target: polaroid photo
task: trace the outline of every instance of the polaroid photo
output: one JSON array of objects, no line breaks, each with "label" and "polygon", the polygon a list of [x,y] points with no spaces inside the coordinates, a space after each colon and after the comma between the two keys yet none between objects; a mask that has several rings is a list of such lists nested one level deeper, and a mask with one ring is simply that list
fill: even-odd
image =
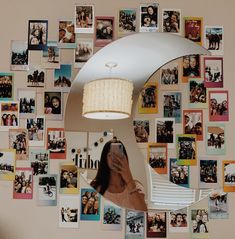
[{"label": "polaroid photo", "polygon": [[30,165],[33,171],[33,174],[34,176],[48,174],[49,172],[49,161],[50,163],[49,155],[49,151],[42,148],[38,149],[30,148],[29,151],[29,157]]},{"label": "polaroid photo", "polygon": [[181,166],[177,164],[177,159],[175,158],[170,158],[169,166],[170,164],[169,173],[169,181],[180,186],[189,188],[190,175],[189,170],[190,170],[189,166],[183,165]]},{"label": "polaroid photo", "polygon": [[189,232],[189,215],[188,210],[187,208],[183,208],[181,209],[169,212],[169,233],[182,233]]},{"label": "polaroid photo", "polygon": [[14,89],[13,88],[13,77],[14,77],[13,73],[6,73],[0,72],[0,90],[1,88],[0,95],[0,101],[9,101],[13,100]]},{"label": "polaroid photo", "polygon": [[209,231],[210,233],[209,222],[208,209],[201,208],[199,209],[191,209],[191,218],[190,227],[191,234],[193,238],[209,238]]},{"label": "polaroid photo", "polygon": [[159,31],[159,4],[157,3],[152,3],[150,4],[141,4],[140,7],[140,25],[139,32],[154,32]]},{"label": "polaroid photo", "polygon": [[217,55],[215,56],[223,55],[224,45],[224,33],[223,26],[205,26],[204,31],[204,46],[207,50],[211,52],[212,55]]},{"label": "polaroid photo", "polygon": [[94,33],[94,6],[92,5],[76,5],[75,8],[75,33]]},{"label": "polaroid photo", "polygon": [[27,129],[17,128],[19,129],[9,129],[9,148],[11,149],[15,149],[16,151],[16,160],[28,160],[28,144]]},{"label": "polaroid photo", "polygon": [[167,174],[168,165],[167,148],[167,144],[149,143],[148,146],[148,163],[154,170],[156,172],[159,174]]},{"label": "polaroid photo", "polygon": [[26,128],[28,132],[28,136],[29,146],[44,146],[45,144],[45,116],[37,116],[33,118],[28,118],[26,121]]},{"label": "polaroid photo", "polygon": [[54,90],[46,91],[44,91],[44,112],[46,119],[51,120],[62,120],[63,118],[63,106],[62,91]]},{"label": "polaroid photo", "polygon": [[134,131],[137,144],[138,143],[147,143],[149,140],[149,135],[150,131],[149,126],[150,128],[149,120],[139,119],[134,119],[133,122]]},{"label": "polaroid photo", "polygon": [[194,134],[179,134],[176,136],[177,146],[177,164],[180,165],[196,165],[197,163],[197,148],[196,135]]},{"label": "polaroid photo", "polygon": [[55,174],[49,174],[47,175],[39,175],[39,176],[34,179],[36,179],[37,191],[38,195],[37,196],[37,202],[38,206],[57,206],[57,175]]},{"label": "polaroid photo", "polygon": [[201,110],[183,110],[183,117],[184,119],[183,124],[184,134],[195,134],[197,139],[197,141],[203,141],[203,131],[204,127],[203,122],[203,111]]},{"label": "polaroid photo", "polygon": [[162,12],[162,32],[164,32],[178,34],[180,35],[181,33],[181,10],[179,9],[163,9]]},{"label": "polaroid photo", "polygon": [[3,101],[1,102],[0,103],[0,114],[1,118],[0,131],[6,131],[10,129],[14,129],[19,128],[19,102],[17,101]]},{"label": "polaroid photo", "polygon": [[54,88],[62,90],[64,92],[69,92],[70,88],[71,88],[72,80],[72,65],[70,64],[61,64],[59,69],[55,69],[54,72]]},{"label": "polaroid photo", "polygon": [[223,181],[223,191],[226,192],[235,192],[235,161],[233,160],[223,160],[222,163]]},{"label": "polaroid photo", "polygon": [[11,71],[24,71],[28,70],[29,58],[29,54],[27,41],[23,41],[13,40],[11,42],[11,60],[10,67]]},{"label": "polaroid photo", "polygon": [[13,199],[32,199],[33,197],[33,179],[32,168],[16,168],[15,177],[14,181],[13,182]]},{"label": "polaroid photo", "polygon": [[13,181],[15,178],[15,167],[16,153],[14,149],[0,149],[0,180]]},{"label": "polaroid photo", "polygon": [[58,212],[59,220],[59,227],[62,228],[79,228],[79,216],[78,218],[79,212],[79,207],[80,203],[79,200],[80,200],[79,196],[75,196],[69,195],[71,196],[65,195],[60,195],[59,200],[59,214]]},{"label": "polaroid photo", "polygon": [[60,19],[58,23],[58,47],[61,48],[75,48],[76,44],[76,40],[75,27],[74,20],[64,19]]},{"label": "polaroid photo", "polygon": [[30,65],[29,66],[29,70],[27,72],[27,87],[32,87],[43,88],[45,87],[46,75],[46,70],[42,68],[40,67],[42,66]]},{"label": "polaroid photo", "polygon": [[48,21],[46,20],[29,20],[28,23],[28,50],[41,50],[45,49],[47,45],[48,31]]},{"label": "polaroid photo", "polygon": [[36,114],[36,105],[37,95],[35,90],[33,89],[22,89],[18,88],[17,90],[17,94],[18,100],[20,104],[19,111],[20,118],[27,118],[34,117]]},{"label": "polaroid photo", "polygon": [[126,8],[121,8],[123,9],[119,9],[118,16],[118,35],[119,37],[123,37],[123,36],[131,34],[136,33],[136,9]]},{"label": "polaroid photo", "polygon": [[182,119],[182,96],[181,92],[164,92],[163,95],[163,114],[164,118],[171,118],[171,117],[175,118],[175,123],[181,123]]},{"label": "polaroid photo", "polygon": [[202,30],[203,18],[201,17],[185,17],[184,20],[185,32],[184,37],[192,41],[201,45],[202,45]]},{"label": "polaroid photo", "polygon": [[60,67],[60,50],[58,47],[58,42],[56,41],[48,41],[47,45],[42,51],[41,64],[42,68],[49,69],[61,68]]},{"label": "polaroid photo", "polygon": [[94,46],[93,39],[86,38],[82,38],[78,37],[76,41],[76,47],[74,51],[74,68],[82,68],[83,65],[92,57],[94,49],[93,44]]},{"label": "polaroid photo", "polygon": [[204,57],[204,79],[205,87],[210,88],[223,88],[223,57]]},{"label": "polaroid photo", "polygon": [[229,104],[228,91],[222,90],[220,91],[209,91],[209,121],[229,121]]},{"label": "polaroid photo", "polygon": [[156,119],[155,120],[155,139],[157,143],[167,143],[168,150],[169,149],[175,148],[175,118],[158,118]]}]

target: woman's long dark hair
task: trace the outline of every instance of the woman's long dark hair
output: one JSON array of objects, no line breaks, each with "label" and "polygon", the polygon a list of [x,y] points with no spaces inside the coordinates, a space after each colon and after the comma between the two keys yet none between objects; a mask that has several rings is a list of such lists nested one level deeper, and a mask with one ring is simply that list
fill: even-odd
[{"label": "woman's long dark hair", "polygon": [[123,151],[128,161],[127,153],[125,148],[122,142],[113,138],[115,139],[108,141],[104,146],[101,155],[99,167],[96,177],[94,178],[90,184],[91,186],[97,190],[99,187],[99,191],[98,192],[102,195],[104,194],[107,189],[109,185],[110,179],[110,169],[107,162],[107,157],[111,147],[112,142],[113,143],[121,143],[123,146]]}]

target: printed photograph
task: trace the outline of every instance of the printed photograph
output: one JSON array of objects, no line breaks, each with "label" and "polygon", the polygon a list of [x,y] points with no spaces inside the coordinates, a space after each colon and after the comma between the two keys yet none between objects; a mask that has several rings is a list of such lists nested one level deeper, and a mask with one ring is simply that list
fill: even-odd
[{"label": "printed photograph", "polygon": [[48,21],[46,20],[29,20],[28,23],[28,50],[42,50],[47,46],[48,30]]},{"label": "printed photograph", "polygon": [[64,228],[78,228],[79,226],[79,220],[78,216],[79,210],[79,196],[70,196],[60,195],[59,202],[59,227]]},{"label": "printed photograph", "polygon": [[26,122],[26,128],[28,132],[28,136],[29,146],[44,146],[45,128],[45,116],[38,116],[34,118],[28,118]]},{"label": "printed photograph", "polygon": [[103,16],[105,17],[95,17],[95,32],[96,30],[95,39],[95,43],[94,43],[96,47],[102,47],[108,44],[114,40],[114,17],[107,17]]},{"label": "printed photograph", "polygon": [[147,225],[146,232],[148,238],[153,238],[151,237],[158,238],[166,238],[167,229],[166,226],[166,220],[167,220],[166,216],[166,212],[163,212],[150,210],[150,211],[147,212],[146,217],[147,217],[146,221]]},{"label": "printed photograph", "polygon": [[25,118],[32,117],[36,115],[36,99],[37,97],[36,92],[35,90],[27,89],[19,89],[19,87],[17,92],[18,94],[18,100],[20,104],[19,110],[20,118]]},{"label": "printed photograph", "polygon": [[74,67],[77,68],[81,68],[90,58],[93,54],[93,39],[86,38],[82,38],[78,37],[76,41],[76,47],[74,51]]},{"label": "printed photograph", "polygon": [[143,114],[149,114],[158,113],[157,95],[158,93],[157,83],[150,82],[145,84],[139,95],[138,102],[138,113]]},{"label": "printed photograph", "polygon": [[203,111],[201,110],[183,110],[183,115],[184,119],[183,126],[184,130],[184,134],[195,134],[198,141],[203,141],[203,127],[204,129],[203,120]]},{"label": "printed photograph", "polygon": [[145,219],[145,213],[140,211],[138,211],[126,210],[125,227],[125,239],[144,239],[145,237],[145,229],[144,231],[145,225],[144,227]]},{"label": "printed photograph", "polygon": [[180,34],[181,32],[181,10],[179,9],[163,9],[162,14],[162,21],[163,25],[162,30],[164,32],[175,33]]},{"label": "printed photograph", "polygon": [[175,146],[175,119],[173,118],[158,118],[156,119],[155,120],[155,139],[157,143],[167,143],[167,147],[170,148],[174,148]]},{"label": "printed photograph", "polygon": [[70,90],[72,79],[72,65],[70,64],[61,64],[59,69],[55,69],[54,72],[54,87],[63,90],[63,92],[68,92]]},{"label": "printed photograph", "polygon": [[216,190],[209,194],[209,218],[212,219],[227,219],[229,218],[228,197],[228,193],[218,190]]},{"label": "printed photograph", "polygon": [[82,220],[95,221],[99,221],[100,219],[100,201],[101,199],[100,194],[98,194],[96,190],[89,188],[81,188],[81,202],[80,219]]},{"label": "printed photograph", "polygon": [[[208,222],[209,224],[208,211],[209,210],[203,209],[192,209],[191,212],[191,229],[192,235],[194,235],[198,233],[200,234],[204,234],[204,237],[206,238],[209,237],[205,235],[205,233],[209,233]],[[198,234],[197,236],[199,236]]]},{"label": "printed photograph", "polygon": [[160,174],[167,174],[167,169],[168,165],[167,161],[167,144],[161,144],[153,143],[149,143],[148,146],[148,162],[150,166],[154,169],[154,171]]},{"label": "printed photograph", "polygon": [[47,128],[47,149],[49,150],[50,158],[51,159],[66,159],[66,142],[64,128]]},{"label": "printed photograph", "polygon": [[203,19],[200,17],[185,17],[184,19],[185,29],[185,33],[184,37],[192,41],[201,45],[202,43],[202,23]]},{"label": "printed photograph", "polygon": [[11,42],[11,62],[10,69],[13,71],[24,71],[28,70],[29,57],[28,46],[27,41],[23,41],[13,40]]},{"label": "printed photograph", "polygon": [[18,128],[19,126],[19,102],[13,101],[3,101],[5,102],[0,102],[0,113],[1,119],[0,130],[5,131],[6,131],[11,128]]},{"label": "printed photograph", "polygon": [[113,203],[109,201],[104,199],[103,202],[103,211],[102,224],[102,228],[103,230],[120,231],[122,230],[122,208]]},{"label": "printed photograph", "polygon": [[15,149],[16,151],[16,160],[28,160],[28,143],[27,130],[25,129],[9,129],[9,148],[11,149]]},{"label": "printed photograph", "polygon": [[197,154],[196,139],[196,135],[194,134],[184,134],[180,135],[181,134],[177,135],[177,164],[182,165],[196,165],[197,163]]},{"label": "printed photograph", "polygon": [[223,88],[223,58],[221,57],[204,57],[204,78],[205,86],[208,88]]},{"label": "printed photograph", "polygon": [[11,149],[0,149],[0,180],[2,180],[13,181],[15,178],[15,161],[16,159],[15,150]]},{"label": "printed photograph", "polygon": [[94,6],[92,5],[76,5],[75,8],[75,33],[94,33]]},{"label": "printed photograph", "polygon": [[207,124],[206,127],[206,138],[207,136],[206,146],[207,154],[220,155],[225,155],[226,150],[226,146],[225,129],[225,125],[223,124]]},{"label": "printed photograph", "polygon": [[30,168],[16,168],[15,177],[14,181],[13,182],[13,199],[32,199],[33,197],[33,180],[32,169]]},{"label": "printed photograph", "polygon": [[42,68],[49,69],[60,68],[60,49],[58,47],[58,42],[56,41],[48,41],[47,46],[43,49],[42,54],[42,59],[41,57]]},{"label": "printed photograph", "polygon": [[75,28],[74,22],[73,20],[65,19],[61,19],[59,20],[58,39],[58,47],[61,48],[75,48],[76,39]]},{"label": "printed photograph", "polygon": [[169,232],[172,233],[180,233],[187,232],[189,231],[188,218],[188,209],[186,208],[182,208],[184,209],[181,209],[169,212]]},{"label": "printed photograph", "polygon": [[48,174],[49,172],[49,152],[43,148],[39,149],[35,149],[31,148],[29,150],[29,155],[30,165],[33,170],[33,175],[38,176],[36,175],[41,175]]},{"label": "printed photograph", "polygon": [[37,182],[38,194],[38,206],[56,206],[57,204],[57,175],[53,174],[50,174],[46,175],[40,175],[36,178]]},{"label": "printed photograph", "polygon": [[27,87],[44,87],[45,85],[46,75],[46,71],[39,66],[30,65],[27,74]]},{"label": "printed photograph", "polygon": [[161,88],[167,89],[171,90],[176,89],[178,88],[179,78],[179,66],[178,62],[170,62],[163,66],[160,70],[160,74],[161,80],[160,79],[161,84]]},{"label": "printed photograph", "polygon": [[144,143],[148,142],[149,136],[149,120],[135,119],[134,118],[133,123],[134,131],[137,144],[138,143]]},{"label": "printed photograph", "polygon": [[13,99],[13,92],[14,94],[13,87],[13,73],[0,73],[0,87],[1,91],[0,92],[0,101],[8,101]]},{"label": "printed photograph", "polygon": [[229,119],[229,106],[228,91],[209,91],[209,121],[228,121]]},{"label": "printed photograph", "polygon": [[121,9],[119,10],[118,21],[118,36],[121,37],[125,35],[128,35],[136,32],[136,9]]},{"label": "printed photograph", "polygon": [[170,182],[171,182],[180,186],[186,187],[189,188],[189,178],[190,180],[189,171],[189,166],[183,165],[182,166],[178,165],[177,160],[176,158],[170,158],[170,163],[169,178]]},{"label": "printed photograph", "polygon": [[61,164],[60,167],[60,191],[59,189],[60,194],[78,194],[79,192],[79,179],[80,175],[78,171],[78,167],[73,164]]},{"label": "printed photograph", "polygon": [[164,118],[171,118],[171,117],[175,118],[175,123],[181,123],[182,117],[182,103],[181,105],[182,94],[179,92],[167,92],[163,93],[163,114]]},{"label": "printed photograph", "polygon": [[222,161],[223,165],[222,169],[223,171],[223,188],[224,192],[235,192],[235,161],[233,160],[224,160]]},{"label": "printed photograph", "polygon": [[202,79],[197,79],[193,78],[195,79],[189,79],[189,107],[192,108],[208,108],[207,94],[207,90],[205,86],[204,80]]},{"label": "printed photograph", "polygon": [[62,92],[60,91],[44,91],[44,113],[46,117],[46,119],[51,120],[62,120],[63,116],[62,115],[63,110],[62,105],[63,104],[62,99]]},{"label": "printed photograph", "polygon": [[223,55],[224,40],[223,37],[223,26],[205,26],[204,35],[204,47],[211,52],[212,55]]},{"label": "printed photograph", "polygon": [[140,5],[140,27],[139,31],[142,32],[155,32],[159,30],[159,4],[157,3],[154,3],[150,4],[144,4]]}]

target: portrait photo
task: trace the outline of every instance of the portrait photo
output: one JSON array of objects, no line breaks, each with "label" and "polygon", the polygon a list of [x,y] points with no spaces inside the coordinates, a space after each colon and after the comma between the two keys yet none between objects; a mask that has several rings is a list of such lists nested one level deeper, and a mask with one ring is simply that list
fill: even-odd
[{"label": "portrait photo", "polygon": [[235,161],[233,160],[223,160],[222,162],[223,182],[223,191],[226,192],[235,192]]},{"label": "portrait photo", "polygon": [[228,91],[224,90],[222,91],[209,91],[209,121],[228,121],[229,119],[229,106]]},{"label": "portrait photo", "polygon": [[58,31],[58,47],[61,48],[75,48],[76,38],[75,29],[74,20],[64,19],[60,19],[58,23],[59,28]]},{"label": "portrait photo", "polygon": [[175,118],[175,123],[181,123],[182,117],[182,104],[181,100],[182,96],[181,92],[164,92],[163,95],[163,114],[164,118],[168,118],[172,117]]},{"label": "portrait photo", "polygon": [[13,86],[13,77],[14,77],[13,73],[4,73],[0,72],[0,101],[8,101],[13,99],[13,95],[14,91]]},{"label": "portrait photo", "polygon": [[202,43],[202,23],[203,19],[200,17],[185,17],[184,20],[185,32],[184,37],[192,41],[201,45]]},{"label": "portrait photo", "polygon": [[134,131],[137,144],[138,143],[144,143],[148,142],[150,130],[149,132],[149,120],[135,119],[134,118],[133,123]]},{"label": "portrait photo", "polygon": [[162,30],[163,32],[167,32],[171,33],[180,34],[181,32],[181,10],[179,9],[163,9],[162,12]]},{"label": "portrait photo", "polygon": [[75,33],[94,33],[94,6],[92,5],[76,5],[75,8]]},{"label": "portrait photo", "polygon": [[29,20],[28,23],[28,50],[42,50],[47,46],[48,30],[48,21],[46,20]]},{"label": "portrait photo", "polygon": [[136,9],[132,9],[128,8],[129,9],[125,8],[127,9],[121,9],[119,10],[118,19],[118,36],[120,37],[131,34],[136,32]]},{"label": "portrait photo", "polygon": [[188,209],[186,208],[181,208],[183,209],[176,210],[169,212],[169,232],[172,233],[180,233],[187,232],[189,231],[188,214]]},{"label": "portrait photo", "polygon": [[2,180],[13,181],[15,178],[15,166],[16,154],[14,149],[0,149],[0,180]]},{"label": "portrait photo", "polygon": [[183,110],[183,115],[184,119],[183,124],[184,130],[184,134],[195,134],[198,141],[202,141],[203,139],[203,127],[204,129],[203,122],[203,111],[201,110]]},{"label": "portrait photo", "polygon": [[203,238],[208,238],[208,234],[206,235],[205,233],[209,233],[209,225],[208,210],[206,209],[192,209],[191,212],[191,232],[193,236],[194,234],[196,238],[202,238],[202,234],[203,236]]},{"label": "portrait photo", "polygon": [[223,55],[224,42],[223,35],[224,33],[223,26],[205,26],[204,31],[204,47],[211,52],[212,55],[216,55],[218,56]]},{"label": "portrait photo", "polygon": [[59,68],[54,70],[54,87],[57,88],[61,89],[64,92],[68,92],[70,90],[72,79],[72,65],[70,64],[61,64]]},{"label": "portrait photo", "polygon": [[142,32],[155,32],[159,30],[159,4],[157,3],[154,3],[150,4],[141,4],[140,7],[140,27],[139,31]]},{"label": "portrait photo", "polygon": [[204,57],[204,78],[205,86],[208,88],[223,88],[223,57]]},{"label": "portrait photo", "polygon": [[27,72],[27,87],[43,87],[45,86],[46,74],[46,70],[41,68],[41,66],[31,65],[29,65],[29,70]]},{"label": "portrait photo", "polygon": [[11,43],[11,62],[10,69],[13,71],[24,71],[28,70],[29,58],[28,46],[27,41],[12,40]]}]

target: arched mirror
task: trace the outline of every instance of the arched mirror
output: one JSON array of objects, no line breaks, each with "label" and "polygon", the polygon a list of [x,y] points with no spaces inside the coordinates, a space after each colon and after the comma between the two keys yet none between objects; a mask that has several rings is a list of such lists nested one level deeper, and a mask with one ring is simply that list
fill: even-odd
[{"label": "arched mirror", "polygon": [[[103,48],[94,55],[84,66],[78,74],[74,82],[67,101],[65,117],[65,129],[68,135],[74,132],[87,133],[98,132],[102,135],[97,139],[104,138],[108,143],[108,138],[102,137],[103,132],[108,133],[110,137],[114,136],[122,142],[122,150],[128,159],[129,166],[132,174],[132,178],[141,183],[143,192],[149,209],[155,208],[168,209],[178,209],[176,208],[187,206],[205,196],[205,192],[198,190],[181,187],[170,182],[168,178],[158,174],[151,168],[147,162],[146,147],[137,147],[136,139],[133,128],[133,119],[135,116],[139,95],[144,85],[154,74],[159,69],[167,63],[173,60],[187,55],[196,54],[208,54],[208,51],[196,44],[184,38],[172,34],[160,33],[139,33],[119,39]],[[126,78],[134,84],[132,116],[126,119],[116,120],[103,120],[89,119],[82,117],[83,91],[84,84],[90,81],[107,77]],[[96,175],[97,169],[91,172],[82,170],[85,178],[92,181]],[[118,65],[110,71],[104,66],[109,62],[114,62]],[[126,206],[133,209],[144,210],[144,208],[131,206],[133,207]],[[170,156],[175,154],[174,145],[169,154]],[[99,157],[105,144],[100,144]],[[89,141],[94,145],[98,139]],[[86,147],[87,140],[82,147],[91,149]],[[125,182],[127,187],[129,177]],[[122,206],[122,203],[114,202]],[[157,118],[154,114],[152,118]]]}]

